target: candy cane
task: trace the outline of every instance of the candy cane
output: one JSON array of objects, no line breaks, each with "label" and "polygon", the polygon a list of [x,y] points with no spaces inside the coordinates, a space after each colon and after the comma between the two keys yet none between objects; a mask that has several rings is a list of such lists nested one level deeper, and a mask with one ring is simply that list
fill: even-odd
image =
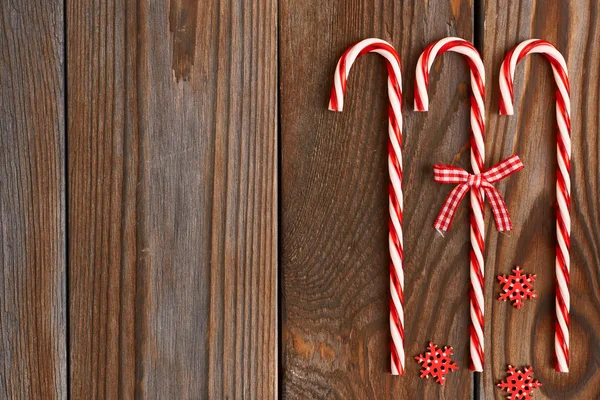
[{"label": "candy cane", "polygon": [[[471,111],[470,115],[471,127],[471,163],[474,174],[481,174],[484,170],[485,151],[484,146],[484,132],[485,124],[484,119],[485,75],[484,68],[480,55],[471,43],[459,38],[449,37],[430,44],[421,55],[417,64],[415,80],[415,96],[414,103],[415,111],[428,111],[428,90],[429,72],[437,55],[450,51],[460,53],[466,57],[470,68],[471,84]],[[471,317],[470,336],[470,348],[471,362],[470,369],[474,371],[483,371],[484,359],[484,298],[483,294],[484,278],[484,194],[481,189],[471,188],[470,197],[472,214],[470,220],[470,239],[471,243],[470,260],[470,279],[471,283],[470,300],[470,313]]]},{"label": "candy cane", "polygon": [[537,39],[531,39],[523,42],[507,53],[500,70],[500,77],[499,81],[501,94],[500,107],[500,115],[514,115],[514,101],[513,80],[517,63],[529,53],[542,53],[551,64],[557,87],[556,93],[557,143],[557,163],[558,167],[556,191],[557,201],[556,221],[557,229],[557,239],[555,267],[556,271],[556,312],[555,335],[555,369],[559,372],[569,372],[569,331],[570,319],[569,315],[570,303],[569,287],[570,277],[570,204],[571,200],[570,191],[571,127],[570,110],[570,87],[566,63],[560,52],[549,42]]},{"label": "candy cane", "polygon": [[389,125],[388,162],[390,184],[389,189],[389,249],[391,261],[390,266],[390,318],[391,346],[391,371],[393,375],[404,374],[405,368],[404,341],[404,286],[403,263],[403,241],[402,228],[403,214],[401,137],[402,127],[402,119],[401,110],[402,102],[401,69],[399,56],[393,47],[385,41],[378,39],[366,39],[347,49],[340,59],[336,68],[329,106],[329,110],[342,112],[347,79],[351,67],[357,58],[364,54],[371,52],[378,53],[387,60],[388,78],[388,95],[389,99],[388,116]]}]

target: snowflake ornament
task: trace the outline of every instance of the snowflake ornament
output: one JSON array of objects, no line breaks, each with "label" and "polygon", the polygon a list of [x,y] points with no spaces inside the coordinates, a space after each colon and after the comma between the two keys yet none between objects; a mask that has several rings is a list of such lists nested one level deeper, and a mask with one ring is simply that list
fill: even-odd
[{"label": "snowflake ornament", "polygon": [[527,299],[532,299],[537,297],[534,289],[532,283],[535,282],[536,275],[532,274],[524,275],[518,265],[516,268],[512,270],[513,274],[508,276],[504,275],[498,276],[498,280],[502,286],[503,293],[500,294],[499,300],[504,301],[508,300],[513,301],[513,305],[518,309],[523,305],[523,301]]},{"label": "snowflake ornament", "polygon": [[534,399],[532,394],[533,390],[539,388],[542,384],[533,378],[533,370],[531,366],[525,367],[523,372],[510,365],[509,364],[506,379],[497,385],[497,386],[509,393],[506,399],[515,400],[519,399],[528,400]]},{"label": "snowflake ornament", "polygon": [[442,350],[437,348],[439,347],[431,342],[430,341],[427,352],[414,358],[422,365],[421,374],[421,378],[429,378],[430,375],[435,378],[437,383],[441,385],[445,384],[445,375],[452,371],[456,370],[459,368],[457,364],[453,362],[450,357],[453,353],[452,347],[446,347]]}]

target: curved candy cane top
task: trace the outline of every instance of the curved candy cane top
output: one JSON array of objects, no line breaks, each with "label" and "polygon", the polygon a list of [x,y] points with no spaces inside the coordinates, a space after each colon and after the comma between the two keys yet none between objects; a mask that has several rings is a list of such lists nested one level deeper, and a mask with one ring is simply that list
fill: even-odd
[{"label": "curved candy cane top", "polygon": [[454,37],[447,37],[429,45],[421,55],[418,61],[415,76],[415,90],[414,107],[415,111],[428,111],[429,105],[428,93],[429,77],[429,72],[437,56],[447,51],[455,52],[463,55],[467,58],[470,70],[472,92],[471,99],[471,128],[472,132],[471,155],[471,163],[475,173],[481,173],[484,169],[485,150],[484,141],[484,134],[485,124],[483,115],[485,108],[484,102],[485,92],[485,73],[484,66],[479,53],[471,43],[463,39]]},{"label": "curved candy cane top", "polygon": [[418,67],[416,71],[415,80],[416,87],[414,103],[414,107],[415,111],[428,111],[429,102],[428,95],[428,84],[429,72],[437,56],[447,51],[451,51],[462,54],[467,57],[469,63],[471,74],[471,83],[474,95],[477,105],[480,109],[484,109],[485,77],[484,66],[478,52],[471,43],[463,39],[455,37],[448,37],[431,44],[426,49],[421,55],[417,63]]},{"label": "curved candy cane top", "polygon": [[564,58],[560,52],[550,43],[546,41],[538,39],[531,39],[523,42],[510,51],[503,62],[500,71],[500,77],[499,81],[500,87],[501,97],[499,106],[501,115],[514,115],[514,96],[513,83],[516,66],[520,60],[530,53],[539,53],[545,56],[551,64],[557,87],[557,102],[561,102],[561,107],[570,117],[570,87],[568,77],[567,66]]},{"label": "curved candy cane top", "polygon": [[[341,112],[343,108],[348,76],[351,68],[356,59],[362,55],[370,52],[377,53],[384,57],[387,61],[388,75],[388,88],[389,100],[395,114],[401,116],[401,95],[402,91],[401,74],[401,63],[396,51],[390,43],[380,39],[373,38],[371,39],[366,39],[349,48],[342,56],[337,65],[334,77],[334,84],[332,88],[329,105],[329,110],[334,111]],[[401,124],[400,119],[397,123]]]}]

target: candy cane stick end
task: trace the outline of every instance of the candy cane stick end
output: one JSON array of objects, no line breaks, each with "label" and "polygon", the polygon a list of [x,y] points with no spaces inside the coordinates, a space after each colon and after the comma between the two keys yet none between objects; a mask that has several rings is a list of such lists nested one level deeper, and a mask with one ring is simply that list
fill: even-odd
[{"label": "candy cane stick end", "polygon": [[510,116],[514,115],[514,109],[512,105],[513,104],[507,104],[501,103],[499,109],[499,114],[505,116]]},{"label": "candy cane stick end", "polygon": [[338,100],[334,105],[334,102],[330,99],[329,103],[328,104],[328,109],[329,111],[338,112],[342,112],[343,110],[343,103],[342,103]]},{"label": "candy cane stick end", "polygon": [[419,99],[415,96],[414,103],[414,111],[419,112],[424,112],[428,111],[428,100],[429,99],[424,96]]}]

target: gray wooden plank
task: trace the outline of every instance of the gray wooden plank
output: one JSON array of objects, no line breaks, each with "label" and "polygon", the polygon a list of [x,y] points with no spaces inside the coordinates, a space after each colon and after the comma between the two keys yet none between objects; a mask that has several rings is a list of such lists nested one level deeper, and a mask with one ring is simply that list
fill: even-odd
[{"label": "gray wooden plank", "polygon": [[136,3],[100,0],[90,3],[68,2],[70,91],[69,129],[71,241],[73,394],[90,398],[109,396],[161,398],[275,398],[277,389],[276,264],[277,202],[276,1],[272,0],[247,2],[141,1]]},{"label": "gray wooden plank", "polygon": [[8,0],[0,3],[0,314],[0,397],[29,399],[66,398],[67,392],[65,223],[64,134],[65,129],[64,108],[63,6],[61,1]]},{"label": "gray wooden plank", "polygon": [[[71,396],[76,399],[115,398],[134,398],[136,375],[135,353],[136,289],[136,260],[140,257],[138,224],[141,214],[137,189],[139,178],[137,95],[136,6],[134,2],[129,3],[99,0],[91,2],[67,1],[68,115],[68,225],[69,239]],[[146,310],[136,309],[143,314]]]}]

